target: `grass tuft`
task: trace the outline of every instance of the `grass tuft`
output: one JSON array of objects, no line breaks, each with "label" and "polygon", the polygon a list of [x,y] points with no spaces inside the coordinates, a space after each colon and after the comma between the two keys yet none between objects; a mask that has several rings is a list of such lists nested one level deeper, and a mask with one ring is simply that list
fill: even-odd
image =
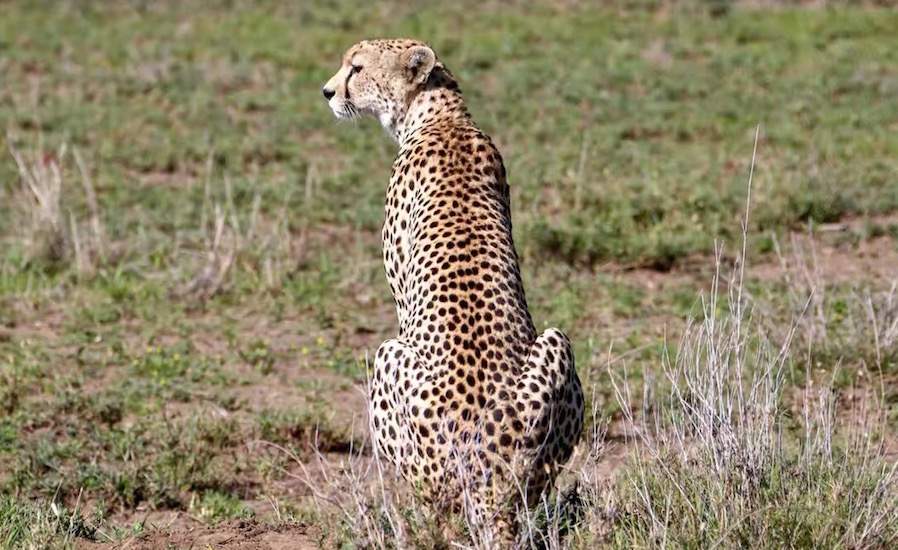
[{"label": "grass tuft", "polygon": [[30,550],[60,550],[74,548],[76,538],[95,540],[97,531],[83,516],[77,506],[73,509],[69,510],[55,502],[41,501],[23,502],[4,494],[0,499],[0,543],[4,548]]}]

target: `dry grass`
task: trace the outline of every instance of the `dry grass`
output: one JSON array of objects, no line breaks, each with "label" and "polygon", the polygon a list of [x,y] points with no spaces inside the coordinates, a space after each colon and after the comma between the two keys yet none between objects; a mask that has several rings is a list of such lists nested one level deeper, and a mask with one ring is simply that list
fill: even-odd
[{"label": "dry grass", "polygon": [[832,357],[839,363],[843,358],[858,359],[863,375],[878,376],[898,355],[898,277],[891,281],[890,288],[875,292],[860,284],[851,284],[847,292],[841,292],[826,280],[821,265],[817,245],[813,239],[792,235],[787,248],[774,238],[775,251],[781,267],[783,292],[780,296],[780,305],[767,303],[762,299],[758,305],[771,315],[784,306],[795,320],[795,330],[798,348],[807,350],[807,362],[814,363],[811,351],[817,358]]},{"label": "dry grass", "polygon": [[[794,330],[776,342],[748,312],[733,307],[721,315],[716,311],[716,283],[699,322],[690,326],[673,357],[666,355],[661,360],[669,390],[656,396],[649,386],[643,417],[629,414],[626,421],[640,434],[640,444],[634,446],[633,464],[624,477],[629,490],[621,497],[623,513],[615,533],[637,547],[740,548],[748,544],[762,548],[817,548],[821,547],[888,548],[898,539],[898,496],[895,463],[888,459],[884,431],[886,421],[878,395],[861,393],[854,411],[842,416],[831,383],[815,386],[809,374],[807,389],[795,397],[801,418],[792,418],[784,384],[788,365],[806,352],[794,343]],[[617,394],[625,411],[630,411],[633,401],[622,383]],[[737,296],[730,294],[730,304],[735,307]]]},{"label": "dry grass", "polygon": [[[217,192],[212,189],[213,153],[207,158],[203,205],[197,234],[186,235],[186,243],[177,242],[174,253],[174,264],[185,264],[177,257],[182,256],[200,260],[186,262],[186,273],[192,273],[177,293],[183,296],[191,296],[206,300],[220,293],[229,291],[234,283],[236,272],[241,271],[254,282],[253,286],[264,292],[280,290],[298,261],[293,237],[288,226],[289,191],[285,196],[274,218],[263,216],[261,212],[261,195],[255,193],[249,211],[240,211],[235,204],[230,177],[225,174],[223,178],[223,190]],[[183,274],[177,272],[175,279],[183,278]]]},{"label": "dry grass", "polygon": [[68,146],[63,143],[55,153],[47,153],[39,147],[33,150],[22,152],[10,146],[10,152],[17,166],[20,178],[20,185],[12,199],[22,205],[21,210],[25,212],[29,222],[23,227],[21,236],[26,252],[25,261],[54,269],[72,267],[79,277],[89,276],[94,273],[98,266],[106,262],[106,246],[102,217],[88,169],[77,149],[73,149],[72,156],[80,174],[83,192],[89,211],[89,220],[87,224],[81,224],[74,213],[64,202],[64,179],[61,165],[67,161]]}]

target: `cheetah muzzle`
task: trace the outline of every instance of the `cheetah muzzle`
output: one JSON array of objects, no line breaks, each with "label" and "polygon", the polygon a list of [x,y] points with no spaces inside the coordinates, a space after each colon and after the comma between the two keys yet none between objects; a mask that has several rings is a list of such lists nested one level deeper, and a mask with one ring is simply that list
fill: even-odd
[{"label": "cheetah muzzle", "polygon": [[535,505],[552,486],[560,466],[568,461],[583,429],[584,399],[569,340],[558,328],[537,334],[529,312],[512,237],[509,188],[502,158],[490,138],[476,126],[466,109],[456,80],[428,45],[412,39],[362,40],[344,54],[341,67],[322,90],[336,117],[349,120],[364,115],[376,117],[399,145],[387,191],[382,239],[384,265],[398,314],[399,336],[381,344],[375,356],[369,413],[375,448],[409,481],[422,487],[426,498],[438,509],[463,510],[475,526],[490,534],[498,548],[513,545],[519,509]]}]

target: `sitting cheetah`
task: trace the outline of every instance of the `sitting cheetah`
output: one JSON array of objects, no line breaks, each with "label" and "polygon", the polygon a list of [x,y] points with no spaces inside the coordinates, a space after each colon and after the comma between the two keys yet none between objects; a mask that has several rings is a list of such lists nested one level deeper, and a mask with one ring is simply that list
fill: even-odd
[{"label": "sitting cheetah", "polygon": [[548,488],[580,439],[583,425],[584,399],[568,338],[554,327],[537,336],[528,308],[512,238],[509,189],[502,159],[489,137],[478,129],[466,110],[457,82],[428,45],[411,39],[361,41],[344,54],[341,67],[322,90],[337,119],[355,119],[363,115],[375,116],[399,146],[388,187],[382,236],[384,264],[399,318],[399,337],[384,342],[377,351],[371,385],[370,418],[376,450],[394,464],[404,478],[419,486],[437,510],[460,509],[498,548],[513,545],[520,503],[532,507]]}]

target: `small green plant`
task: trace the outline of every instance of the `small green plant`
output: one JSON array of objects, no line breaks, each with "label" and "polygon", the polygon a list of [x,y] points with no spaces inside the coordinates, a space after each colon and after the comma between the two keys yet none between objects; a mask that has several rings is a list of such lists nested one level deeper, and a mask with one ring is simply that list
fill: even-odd
[{"label": "small green plant", "polygon": [[306,454],[314,449],[324,452],[346,452],[352,448],[363,448],[362,434],[352,434],[347,427],[334,427],[334,414],[323,406],[285,411],[264,409],[258,413],[256,421],[259,439],[263,441],[285,446],[302,454]]},{"label": "small green plant", "polygon": [[273,371],[275,360],[274,354],[269,340],[254,340],[248,345],[246,349],[239,352],[240,357],[250,366],[262,374],[267,375]]},{"label": "small green plant", "polygon": [[207,523],[215,523],[226,520],[244,518],[250,518],[254,515],[252,511],[242,504],[239,500],[232,496],[220,493],[216,491],[207,491],[200,498],[195,494],[191,497],[191,501],[188,507],[188,512],[200,520]]},{"label": "small green plant", "polygon": [[131,376],[121,381],[117,386],[124,395],[127,407],[136,410],[154,410],[164,405],[167,399],[188,403],[192,398],[192,392],[203,384],[223,382],[220,374],[219,361],[196,353],[187,342],[170,348],[158,346],[147,346],[144,352],[131,359],[130,366]]}]

